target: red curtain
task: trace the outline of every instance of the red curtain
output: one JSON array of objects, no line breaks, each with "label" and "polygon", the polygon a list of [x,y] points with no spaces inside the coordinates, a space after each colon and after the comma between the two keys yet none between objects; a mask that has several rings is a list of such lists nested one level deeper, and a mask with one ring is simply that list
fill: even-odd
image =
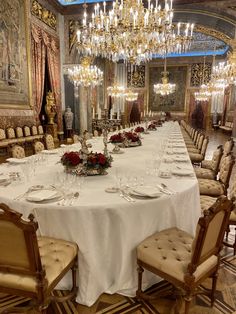
[{"label": "red curtain", "polygon": [[44,88],[45,72],[46,47],[43,43],[42,39],[41,32],[37,27],[32,26],[32,64],[33,73],[34,91],[35,106],[36,116],[36,120],[39,121],[39,115],[41,110],[43,97]]},{"label": "red curtain", "polygon": [[45,75],[45,63],[47,57],[47,61],[49,72],[49,77],[52,90],[55,99],[55,103],[57,110],[57,121],[59,130],[62,129],[62,120],[61,103],[60,66],[60,59],[59,40],[38,27],[38,26],[32,24],[32,28],[31,35],[32,33],[33,58],[33,82],[35,82],[34,88],[35,96],[35,106],[38,120],[42,105],[43,92]]}]

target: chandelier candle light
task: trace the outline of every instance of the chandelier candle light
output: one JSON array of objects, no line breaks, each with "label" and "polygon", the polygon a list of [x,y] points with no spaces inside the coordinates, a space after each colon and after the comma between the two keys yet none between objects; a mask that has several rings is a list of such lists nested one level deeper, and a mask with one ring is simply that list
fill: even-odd
[{"label": "chandelier candle light", "polygon": [[208,87],[205,83],[205,57],[204,55],[204,60],[202,74],[202,84],[201,84],[199,92],[195,92],[194,94],[196,102],[197,101],[208,101],[211,96],[211,92],[209,91]]},{"label": "chandelier candle light", "polygon": [[174,93],[176,88],[176,84],[169,83],[169,81],[168,77],[169,73],[166,68],[166,58],[165,56],[164,65],[164,71],[160,74],[162,74],[162,79],[161,77],[162,83],[154,84],[154,92],[163,96],[166,96],[172,93]]},{"label": "chandelier candle light", "polygon": [[79,86],[90,87],[90,86],[94,87],[101,84],[103,80],[103,73],[97,66],[93,65],[91,65],[92,60],[91,57],[83,57],[82,60],[81,64],[78,65],[68,69],[68,76],[75,86]]},{"label": "chandelier candle light", "polygon": [[141,0],[117,0],[112,3],[112,9],[107,10],[105,1],[101,7],[99,3],[96,3],[91,17],[89,19],[85,6],[84,17],[81,25],[77,32],[77,50],[84,55],[90,55],[103,57],[116,62],[123,60],[132,64],[138,64],[149,61],[153,58],[155,54],[165,55],[167,53],[180,53],[188,50],[192,39],[194,24],[178,23],[176,28],[172,22],[174,14],[172,4],[172,0],[165,0],[164,7],[160,5],[158,0],[152,1],[148,0],[146,8]]}]

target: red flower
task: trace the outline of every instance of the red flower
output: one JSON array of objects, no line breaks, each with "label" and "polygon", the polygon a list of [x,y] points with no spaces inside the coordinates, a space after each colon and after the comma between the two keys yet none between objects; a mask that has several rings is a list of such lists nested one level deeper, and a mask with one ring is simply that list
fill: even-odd
[{"label": "red flower", "polygon": [[98,163],[101,165],[105,165],[106,161],[106,157],[102,154],[100,154],[102,153],[98,154]]},{"label": "red flower", "polygon": [[79,152],[67,152],[62,156],[61,161],[63,165],[71,166],[75,166],[83,162],[83,161],[80,157]]}]

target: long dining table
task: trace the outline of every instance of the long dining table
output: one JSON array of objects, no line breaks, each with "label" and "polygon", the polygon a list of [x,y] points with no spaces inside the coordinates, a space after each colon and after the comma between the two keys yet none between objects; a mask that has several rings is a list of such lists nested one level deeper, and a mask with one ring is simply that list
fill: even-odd
[{"label": "long dining table", "polygon": [[[143,240],[155,232],[175,226],[194,235],[197,222],[200,215],[200,201],[198,185],[181,133],[178,123],[170,122],[154,131],[142,135],[142,145],[137,147],[123,148],[124,154],[113,154],[112,167],[107,169],[108,175],[87,176],[82,181],[79,177],[70,182],[69,177],[64,174],[64,169],[60,161],[61,155],[66,151],[79,150],[79,143],[58,149],[53,152],[42,153],[43,159],[32,162],[32,156],[25,159],[34,170],[28,177],[24,172],[25,166],[12,162],[0,164],[0,180],[2,175],[9,175],[14,178],[9,185],[0,184],[0,201],[21,212],[25,218],[32,212],[39,224],[39,234],[63,239],[76,242],[79,247],[78,295],[76,301],[90,307],[102,293],[118,293],[134,297],[137,286],[136,247]],[[27,200],[26,195],[32,185],[55,186],[59,189],[61,184],[68,198],[51,202],[32,202]],[[162,185],[166,186],[166,191],[153,198],[137,198],[133,196],[127,199],[120,191],[113,193],[107,193],[120,184],[139,186],[149,186],[158,188]],[[145,270],[143,283],[145,288],[161,279]],[[91,150],[99,152],[103,151],[103,139],[99,137],[88,141],[92,146]],[[58,288],[70,288],[71,278],[67,275]],[[78,185],[79,197],[70,191],[76,192]],[[113,145],[109,143],[108,148],[112,151]],[[15,176],[11,173],[21,174]]]}]

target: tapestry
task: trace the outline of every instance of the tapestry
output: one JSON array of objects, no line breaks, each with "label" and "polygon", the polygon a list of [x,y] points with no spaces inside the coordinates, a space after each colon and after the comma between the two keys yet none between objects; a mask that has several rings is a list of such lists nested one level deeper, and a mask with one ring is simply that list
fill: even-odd
[{"label": "tapestry", "polygon": [[10,107],[25,108],[30,105],[30,85],[29,44],[27,31],[28,27],[27,23],[26,4],[24,0],[5,0],[0,2],[0,100],[0,107]]},{"label": "tapestry", "polygon": [[185,94],[186,86],[187,70],[187,66],[172,66],[166,68],[169,73],[169,83],[176,83],[176,88],[175,92],[169,95],[165,96],[160,95],[155,93],[153,88],[154,84],[161,83],[161,76],[162,78],[161,72],[163,72],[163,67],[150,67],[149,70],[149,110],[156,111],[165,111],[163,112],[172,111],[184,111],[185,107]]}]

